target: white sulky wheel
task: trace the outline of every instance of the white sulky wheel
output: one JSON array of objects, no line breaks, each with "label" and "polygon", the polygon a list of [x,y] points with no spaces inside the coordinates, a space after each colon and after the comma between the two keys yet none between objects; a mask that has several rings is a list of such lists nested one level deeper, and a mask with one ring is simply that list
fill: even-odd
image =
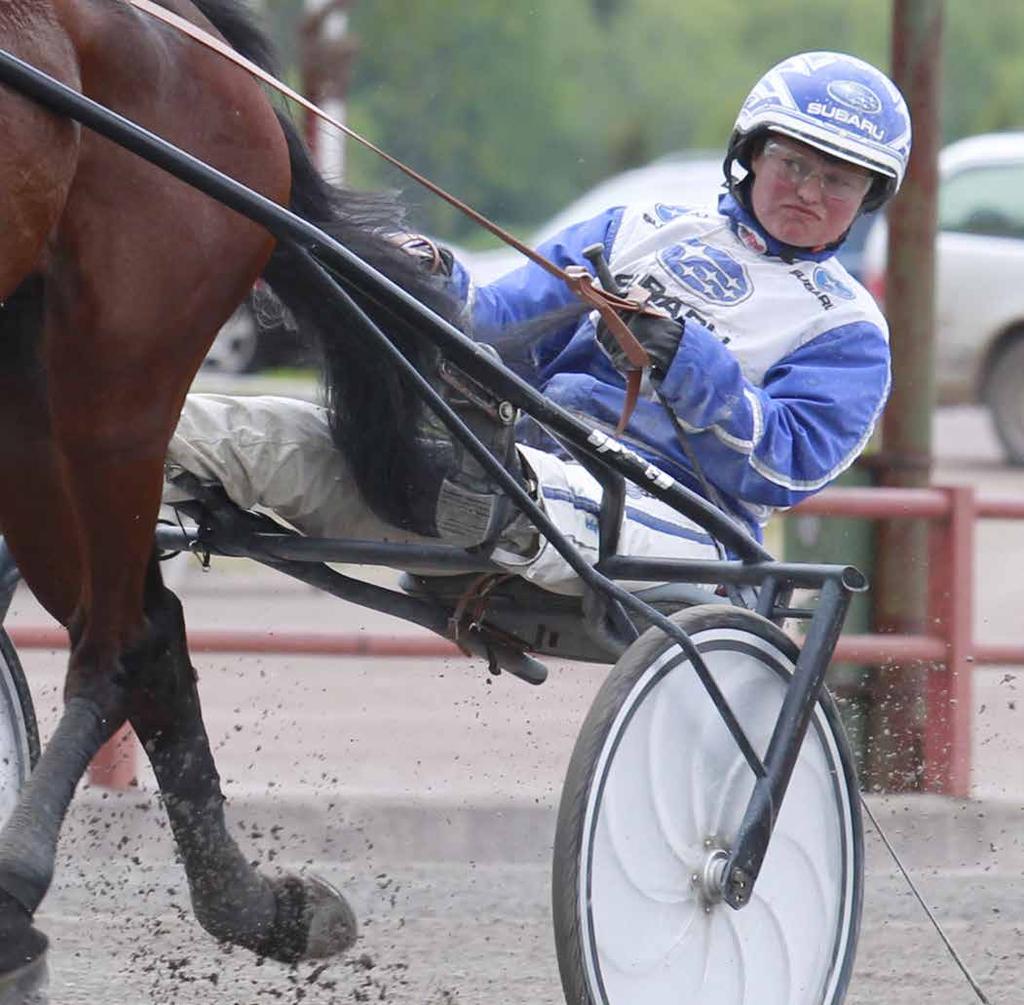
[{"label": "white sulky wheel", "polygon": [[5,631],[0,627],[0,826],[7,820],[22,786],[27,779],[39,753],[37,729],[31,700],[16,652]]},{"label": "white sulky wheel", "polygon": [[[845,998],[856,948],[862,902],[863,850],[858,788],[846,740],[832,699],[824,692],[816,704],[751,902],[738,912],[716,898],[715,874],[739,826],[753,786],[753,774],[681,648],[652,627],[628,649],[600,689],[577,740],[562,795],[554,850],[553,901],[556,944],[566,1001],[575,1005],[838,1005]],[[751,611],[708,605],[681,611],[672,619],[688,633],[759,756],[764,755],[798,651],[782,630]]]}]

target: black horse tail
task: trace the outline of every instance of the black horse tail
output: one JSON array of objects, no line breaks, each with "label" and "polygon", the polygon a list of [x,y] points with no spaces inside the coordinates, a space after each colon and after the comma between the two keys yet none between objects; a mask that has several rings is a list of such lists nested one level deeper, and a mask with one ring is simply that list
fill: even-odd
[{"label": "black horse tail", "polygon": [[[411,514],[413,487],[421,482],[414,469],[428,460],[419,457],[413,441],[425,405],[364,333],[344,321],[335,305],[323,302],[292,246],[278,245],[263,276],[293,316],[302,335],[310,337],[320,348],[333,439],[346,457],[364,499],[379,517],[398,527],[411,528],[417,524]],[[449,321],[457,324],[461,308],[436,277],[430,276],[414,258],[399,249],[391,238],[407,229],[404,209],[392,194],[362,193],[330,185],[318,172],[293,122],[282,112],[277,113],[289,148],[292,172],[291,211],[309,221]],[[273,74],[275,70],[272,47],[240,0],[192,0],[237,51]],[[434,365],[434,350],[414,328],[372,298],[349,290],[361,308],[388,334],[417,369],[426,374]]]},{"label": "black horse tail", "polygon": [[[296,318],[301,330],[313,333],[321,350],[333,440],[347,458],[362,495],[375,513],[395,526],[412,529],[418,525],[410,511],[412,487],[424,482],[414,469],[427,461],[419,456],[413,441],[425,406],[408,383],[367,335],[340,315],[338,305],[326,303],[310,287],[292,246],[279,244],[263,276]],[[402,208],[390,197],[330,187],[317,172],[292,123],[281,117],[292,156],[292,210],[328,234],[443,317],[454,322],[461,310],[437,280],[427,275],[417,261],[387,238],[404,230]],[[414,328],[373,298],[348,289],[358,305],[377,323],[421,373],[429,373],[436,365],[433,349]]]}]

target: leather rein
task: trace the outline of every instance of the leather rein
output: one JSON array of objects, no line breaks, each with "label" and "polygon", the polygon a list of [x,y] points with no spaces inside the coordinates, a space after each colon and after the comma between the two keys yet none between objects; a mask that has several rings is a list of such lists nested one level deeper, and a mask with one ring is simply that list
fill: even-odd
[{"label": "leather rein", "polygon": [[130,5],[186,35],[236,65],[374,153],[430,191],[553,276],[563,281],[576,296],[596,310],[622,349],[630,365],[626,373],[626,399],[616,432],[623,432],[636,405],[644,372],[649,363],[649,356],[622,318],[622,313],[661,313],[647,304],[649,292],[636,286],[624,296],[595,285],[593,276],[582,266],[560,267],[465,203],[329,114],[219,39],[186,19],[150,0],[126,0]]}]

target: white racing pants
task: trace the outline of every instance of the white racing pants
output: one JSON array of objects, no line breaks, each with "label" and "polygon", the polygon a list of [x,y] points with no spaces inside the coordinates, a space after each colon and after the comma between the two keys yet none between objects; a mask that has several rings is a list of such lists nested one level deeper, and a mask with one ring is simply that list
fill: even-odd
[{"label": "white racing pants", "polygon": [[[325,409],[301,400],[281,397],[193,394],[188,397],[167,454],[165,500],[171,503],[188,498],[188,493],[174,484],[174,476],[185,470],[204,482],[218,482],[238,507],[271,512],[307,536],[398,542],[439,543],[389,526],[374,515],[359,494],[345,460],[332,441]],[[520,453],[537,478],[541,505],[549,517],[591,564],[598,560],[598,519],[602,489],[582,466],[520,444]],[[705,531],[661,502],[630,486],[619,543],[620,553],[650,557],[715,559],[717,550]],[[567,594],[580,593],[577,576],[549,542],[543,539],[528,556],[501,547],[501,541],[491,556],[496,563],[546,589]]]}]

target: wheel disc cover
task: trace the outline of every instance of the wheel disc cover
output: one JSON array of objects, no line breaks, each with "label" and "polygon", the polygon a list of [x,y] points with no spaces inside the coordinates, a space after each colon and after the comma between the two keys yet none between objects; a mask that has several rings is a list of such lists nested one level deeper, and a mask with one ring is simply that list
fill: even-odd
[{"label": "wheel disc cover", "polygon": [[[714,845],[726,846],[736,832],[753,786],[753,775],[695,674],[674,647],[658,658],[639,679],[609,733],[596,769],[588,805],[579,889],[587,974],[593,1000],[611,1005],[704,1002],[722,1005],[820,1005],[832,1001],[850,934],[854,861],[852,820],[846,800],[840,797],[839,754],[820,708],[816,707],[751,903],[739,912],[721,903],[708,907],[695,880]],[[693,636],[707,664],[755,748],[763,756],[783,698],[790,662],[771,644],[746,632],[718,628]]]}]

